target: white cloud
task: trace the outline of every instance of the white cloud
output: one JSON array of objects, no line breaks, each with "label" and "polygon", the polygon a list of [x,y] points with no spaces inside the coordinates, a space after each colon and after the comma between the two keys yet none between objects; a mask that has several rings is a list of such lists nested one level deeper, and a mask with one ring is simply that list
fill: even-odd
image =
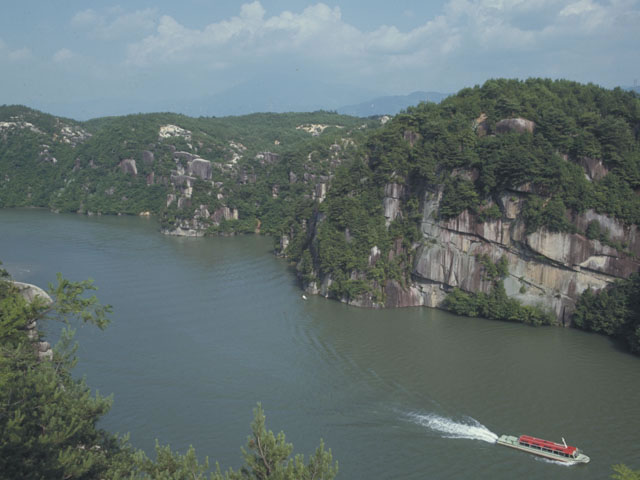
[{"label": "white cloud", "polygon": [[[394,26],[382,26],[371,32],[362,31],[344,21],[339,7],[332,8],[323,3],[312,5],[297,13],[286,11],[267,19],[265,10],[258,1],[241,6],[239,15],[207,26],[202,29],[191,29],[167,15],[161,17],[153,33],[142,40],[129,45],[127,52],[127,64],[145,66],[157,64],[186,63],[195,59],[206,59],[234,63],[230,60],[246,61],[272,54],[297,54],[323,58],[331,57],[338,61],[358,57],[358,62],[367,57],[386,57],[421,54],[433,58],[434,54],[451,55],[464,48],[479,50],[512,50],[532,48],[545,34],[544,30],[521,27],[516,20],[521,16],[534,16],[551,8],[558,24],[562,23],[558,18],[570,11],[588,11],[592,16],[604,13],[589,0],[564,5],[548,0],[533,2],[521,0],[449,0],[444,9],[444,14],[426,22],[420,27],[407,31],[401,31]],[[594,21],[591,17],[580,22],[576,28],[587,26],[591,29]]]},{"label": "white cloud", "polygon": [[55,53],[52,58],[52,60],[56,63],[60,63],[65,62],[75,57],[75,54],[70,50],[66,48],[64,48],[55,52]]},{"label": "white cloud", "polygon": [[72,26],[82,28],[88,28],[93,26],[101,22],[101,19],[97,13],[92,9],[88,9],[77,13],[72,17],[71,22]]},{"label": "white cloud", "polygon": [[23,47],[16,49],[11,49],[0,37],[0,59],[8,60],[14,62],[26,60],[30,59],[34,56],[32,52],[28,47]]},{"label": "white cloud", "polygon": [[591,14],[602,10],[602,7],[593,3],[591,0],[582,0],[575,2],[568,5],[563,8],[560,13],[560,16],[579,15]]},{"label": "white cloud", "polygon": [[[89,9],[76,14],[71,22],[75,28],[84,29],[103,39],[128,38],[124,63],[129,67],[170,69],[180,64],[194,75],[212,70],[229,72],[281,63],[308,65],[349,81],[406,82],[413,78],[435,78],[447,71],[471,72],[465,84],[478,81],[470,75],[481,75],[470,69],[489,71],[495,76],[525,76],[552,75],[571,77],[571,70],[583,73],[587,64],[592,71],[599,69],[598,59],[609,57],[606,52],[630,49],[629,45],[637,44],[640,19],[639,0],[453,0],[448,0],[439,15],[412,29],[402,30],[393,25],[383,25],[368,31],[356,27],[344,19],[340,9],[320,2],[297,11],[285,11],[269,16],[260,1],[241,4],[238,14],[197,29],[152,9],[128,12],[121,9],[97,11]],[[476,66],[464,65],[470,61]]]},{"label": "white cloud", "polygon": [[86,30],[96,37],[106,40],[113,40],[125,37],[145,35],[156,28],[158,15],[157,10],[150,8],[127,13],[119,7],[108,9],[102,13],[99,13],[92,9],[88,9],[77,13],[72,17],[71,22],[72,27],[82,30]]},{"label": "white cloud", "polygon": [[32,53],[30,49],[26,47],[23,47],[16,50],[10,51],[8,56],[11,60],[18,61],[28,59],[32,57]]}]

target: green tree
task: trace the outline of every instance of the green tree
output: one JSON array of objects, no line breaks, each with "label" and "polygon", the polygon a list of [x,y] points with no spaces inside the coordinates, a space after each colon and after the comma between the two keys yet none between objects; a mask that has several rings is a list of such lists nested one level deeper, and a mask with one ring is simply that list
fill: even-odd
[{"label": "green tree", "polygon": [[[266,429],[264,414],[260,405],[255,409],[252,433],[243,452],[246,464],[236,472],[230,470],[223,474],[217,464],[214,472],[210,472],[208,457],[200,464],[193,447],[181,454],[157,443],[155,461],[130,445],[127,437],[120,438],[97,427],[97,423],[111,406],[111,399],[92,394],[85,381],[72,378],[71,371],[75,363],[72,321],[78,320],[104,328],[108,322],[109,306],[100,305],[95,296],[87,296],[85,292],[96,289],[90,281],[72,282],[59,275],[57,285],[51,285],[49,292],[54,300],[50,303],[42,301],[27,302],[4,270],[0,268],[0,480],[28,479],[109,479],[198,480],[275,479],[331,480],[337,472],[330,450],[326,451],[322,442],[314,454],[306,462],[302,455],[291,456],[293,449],[282,432],[276,436]],[[34,340],[27,335],[27,326],[35,320],[42,321],[48,319],[62,321],[65,325],[61,339],[55,348],[52,361],[40,360],[34,348]]]},{"label": "green tree", "polygon": [[[334,478],[337,473],[338,465],[333,462],[331,451],[326,451],[322,441],[314,453],[305,464],[304,455],[297,454],[292,458],[293,445],[286,442],[284,432],[275,435],[271,430],[267,430],[265,424],[265,416],[260,403],[254,410],[254,419],[251,425],[252,429],[252,435],[248,437],[246,448],[241,449],[246,464],[236,472],[229,470],[224,477],[227,480],[264,480],[268,479],[279,480],[329,480]],[[222,480],[222,476],[218,473],[215,478]]]},{"label": "green tree", "polygon": [[612,467],[615,473],[611,475],[611,478],[617,480],[640,480],[640,470],[633,470],[627,466],[623,464],[617,464]]},{"label": "green tree", "polygon": [[2,281],[0,319],[0,432],[0,478],[95,478],[108,468],[107,452],[118,449],[114,437],[96,427],[96,421],[110,409],[111,399],[91,394],[84,381],[72,379],[70,371],[75,362],[71,328],[67,326],[54,352],[53,361],[40,361],[35,353],[32,341],[26,334],[27,325],[36,320],[57,318],[68,324],[71,318],[76,317],[102,327],[106,326],[109,307],[99,305],[95,297],[83,298],[84,290],[95,288],[88,282],[70,282],[59,276],[58,286],[50,288],[55,300],[50,304],[40,300],[28,303],[6,277]]},{"label": "green tree", "polygon": [[640,274],[635,273],[629,279],[619,280],[597,292],[588,289],[583,292],[578,301],[572,319],[573,324],[579,328],[621,338],[625,341],[632,352],[640,354]]}]

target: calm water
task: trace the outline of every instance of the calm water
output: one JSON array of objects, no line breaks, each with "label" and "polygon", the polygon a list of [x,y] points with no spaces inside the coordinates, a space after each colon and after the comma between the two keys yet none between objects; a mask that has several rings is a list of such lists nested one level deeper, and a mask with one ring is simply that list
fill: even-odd
[{"label": "calm water", "polygon": [[[239,466],[255,403],[262,402],[270,430],[284,431],[297,452],[311,453],[322,437],[340,464],[339,479],[553,478],[609,478],[611,464],[623,462],[640,469],[640,359],[624,353],[606,338],[559,328],[540,328],[458,317],[431,309],[363,310],[315,297],[304,300],[286,263],[272,256],[272,240],[254,236],[208,239],[163,237],[152,219],[58,215],[36,210],[0,210],[0,258],[15,279],[45,286],[60,272],[72,280],[94,278],[100,301],[114,305],[113,322],[105,332],[89,327],[78,328],[80,362],[76,372],[102,394],[114,393],[114,406],[102,425],[113,432],[130,432],[132,443],[152,453],[155,439],[183,451],[192,443],[200,456],[220,461],[222,468]],[[591,464],[566,467],[492,444],[497,433],[534,435],[578,445],[592,458]]]}]

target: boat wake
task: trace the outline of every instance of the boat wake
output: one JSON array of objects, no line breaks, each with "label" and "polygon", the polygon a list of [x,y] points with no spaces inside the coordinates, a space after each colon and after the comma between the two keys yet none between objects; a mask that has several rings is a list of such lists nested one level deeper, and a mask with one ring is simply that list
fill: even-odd
[{"label": "boat wake", "polygon": [[432,413],[426,414],[413,413],[408,416],[416,423],[437,432],[441,433],[444,438],[454,438],[478,440],[490,443],[497,443],[498,435],[491,431],[486,427],[471,417],[467,417],[462,421],[455,421],[449,418],[440,416]]},{"label": "boat wake", "polygon": [[568,461],[569,462],[562,461],[558,461],[550,459],[538,457],[534,457],[535,460],[540,462],[561,466],[568,467],[573,466],[578,464],[578,462]]}]

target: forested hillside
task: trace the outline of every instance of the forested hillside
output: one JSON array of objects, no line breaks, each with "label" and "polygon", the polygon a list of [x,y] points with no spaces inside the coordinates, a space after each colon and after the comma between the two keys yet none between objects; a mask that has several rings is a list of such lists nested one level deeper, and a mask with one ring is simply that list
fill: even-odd
[{"label": "forested hillside", "polygon": [[82,123],[55,117],[20,106],[0,106],[0,207],[30,206],[47,207],[55,211],[94,214],[159,214],[168,233],[198,235],[205,233],[248,231],[280,233],[302,205],[312,203],[314,196],[321,196],[335,167],[351,156],[368,131],[381,125],[379,120],[366,120],[325,112],[302,114],[255,114],[241,117],[213,118],[194,118],[168,113],[102,118]]},{"label": "forested hillside", "polygon": [[368,138],[362,157],[339,170],[324,203],[319,206],[306,235],[298,236],[289,248],[289,254],[298,261],[299,272],[309,290],[356,304],[375,306],[429,305],[446,307],[458,313],[534,323],[569,322],[579,294],[591,288],[598,289],[637,270],[640,247],[636,235],[640,212],[640,101],[635,93],[564,81],[532,80],[490,80],[482,86],[465,89],[438,105],[429,103],[408,109]]},{"label": "forested hillside", "polygon": [[280,241],[279,251],[294,261],[305,289],[359,306],[392,307],[419,305],[447,308],[460,314],[526,322],[571,324],[629,337],[630,328],[607,329],[572,317],[582,293],[600,291],[617,280],[626,279],[640,268],[640,147],[640,102],[638,93],[564,81],[533,80],[492,80],[449,97],[439,104],[423,103],[392,118],[359,119],[328,112],[301,114],[261,114],[223,118],[193,118],[167,113],[104,118],[81,122],[58,118],[20,106],[0,107],[0,206],[32,206],[90,214],[158,214],[164,233],[188,236],[253,232],[272,234]]}]

